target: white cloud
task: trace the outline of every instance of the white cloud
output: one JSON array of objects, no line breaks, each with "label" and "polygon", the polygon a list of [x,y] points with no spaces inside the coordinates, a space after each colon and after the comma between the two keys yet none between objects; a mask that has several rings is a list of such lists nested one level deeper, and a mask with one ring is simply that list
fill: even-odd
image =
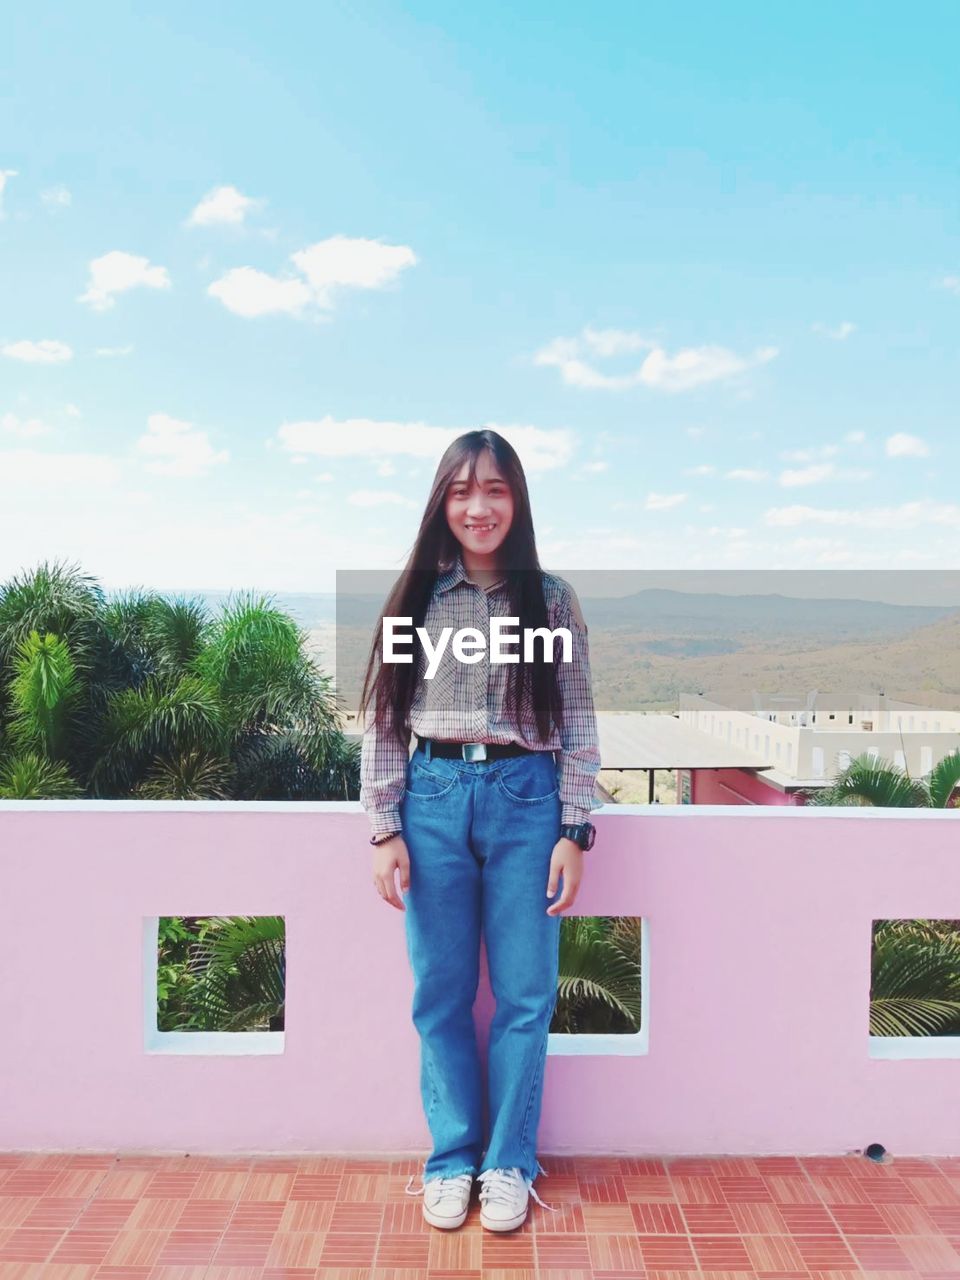
[{"label": "white cloud", "polygon": [[764,470],[743,468],[737,468],[726,471],[724,478],[752,482],[760,481],[767,478],[768,473]]},{"label": "white cloud", "polygon": [[62,185],[46,189],[40,193],[40,199],[44,206],[52,208],[70,207],[72,200],[71,191]]},{"label": "white cloud", "polygon": [[855,526],[875,530],[905,529],[934,524],[960,528],[960,505],[953,503],[939,503],[929,499],[901,503],[898,507],[879,507],[860,509],[830,509],[799,505],[768,509],[764,514],[765,523],[774,526],[793,526],[806,523],[839,526]]},{"label": "white cloud", "polygon": [[191,423],[175,419],[163,413],[155,413],[148,416],[148,432],[137,440],[136,449],[142,457],[150,460],[145,463],[146,470],[163,475],[192,478],[206,474],[211,467],[226,462],[229,456],[227,450],[215,451],[205,431],[195,428]]},{"label": "white cloud", "polygon": [[802,469],[784,469],[778,478],[781,486],[794,487],[831,481],[854,482],[871,478],[872,473],[865,469],[839,469],[831,461],[821,463],[814,463]]},{"label": "white cloud", "polygon": [[376,474],[381,477],[389,477],[396,474],[396,467],[390,459],[386,459],[376,466]]},{"label": "white cloud", "polygon": [[0,218],[4,217],[3,202],[4,192],[8,179],[14,177],[18,176],[18,171],[12,170],[6,170],[0,169]]},{"label": "white cloud", "polygon": [[11,502],[19,495],[27,495],[32,505],[39,493],[57,497],[54,507],[59,508],[61,495],[68,491],[75,493],[85,488],[113,486],[119,482],[122,470],[118,460],[109,456],[86,453],[52,453],[26,449],[4,451],[2,455],[0,492],[10,490]]},{"label": "white cloud", "polygon": [[810,462],[818,458],[825,458],[835,456],[839,451],[838,445],[828,443],[817,446],[812,446],[807,448],[782,451],[781,456],[786,460],[798,462]]},{"label": "white cloud", "polygon": [[148,258],[116,250],[91,261],[89,265],[90,275],[87,291],[77,299],[87,303],[95,310],[106,310],[115,304],[115,295],[139,286],[157,289],[166,289],[172,286],[166,268],[149,264]]},{"label": "white cloud", "polygon": [[308,247],[291,255],[293,262],[307,279],[320,305],[331,306],[331,290],[340,287],[379,289],[390,283],[406,268],[416,264],[417,258],[412,249],[404,245],[387,245],[375,240],[336,235]]},{"label": "white cloud", "polygon": [[845,442],[852,443],[863,443],[866,438],[866,433],[862,430],[852,430],[847,432],[843,438]]},{"label": "white cloud", "polygon": [[683,469],[683,474],[688,475],[709,475],[715,473],[716,467],[712,464],[701,464]]},{"label": "white cloud", "polygon": [[687,496],[685,493],[669,494],[661,494],[650,492],[647,496],[645,503],[645,510],[662,510],[674,507],[686,500]]},{"label": "white cloud", "polygon": [[744,527],[713,525],[709,526],[704,530],[699,530],[695,525],[687,525],[685,531],[693,535],[703,531],[709,538],[722,537],[736,539],[747,536],[750,531]]},{"label": "white cloud", "polygon": [[263,200],[243,195],[234,185],[223,185],[210,190],[192,210],[185,224],[189,226],[240,225],[244,222],[247,213],[262,206]]},{"label": "white cloud", "polygon": [[775,358],[778,353],[775,347],[760,348],[750,356],[742,357],[720,346],[703,346],[680,350],[672,357],[660,348],[651,351],[641,366],[640,375],[645,384],[667,392],[684,391],[708,382],[724,379]]},{"label": "white cloud", "polygon": [[[5,413],[0,418],[0,429],[5,433],[26,439],[51,434],[52,428],[39,419],[23,419],[12,413]],[[5,469],[6,459],[11,455],[3,454],[4,463],[0,466],[0,470]]]},{"label": "white cloud", "polygon": [[218,299],[233,313],[247,319],[271,314],[299,314],[312,298],[309,288],[301,279],[294,277],[283,279],[269,275],[251,267],[232,268],[208,286],[207,293]]},{"label": "white cloud", "polygon": [[606,471],[609,467],[609,462],[601,460],[596,460],[585,463],[583,469],[588,472],[597,473]]},{"label": "white cloud", "polygon": [[833,463],[827,463],[812,464],[802,469],[786,469],[780,473],[779,482],[784,487],[799,486],[821,482],[833,476],[835,469]]},{"label": "white cloud", "polygon": [[584,342],[595,355],[601,358],[610,358],[625,353],[651,349],[659,345],[655,340],[651,340],[636,332],[612,329],[596,330],[586,326],[582,335]]},{"label": "white cloud", "polygon": [[843,341],[853,333],[857,327],[854,323],[847,321],[843,321],[836,327],[832,328],[825,324],[818,322],[811,325],[812,330],[836,341]]},{"label": "white cloud", "polygon": [[246,318],[275,313],[299,315],[309,303],[321,310],[329,310],[334,305],[336,290],[344,288],[379,289],[392,282],[401,271],[417,262],[417,257],[409,246],[384,244],[378,241],[337,235],[291,254],[291,260],[301,275],[274,276],[251,267],[232,268],[209,286],[207,292],[221,301],[231,311]]},{"label": "white cloud", "polygon": [[[657,341],[638,333],[618,330],[593,330],[588,327],[577,337],[555,339],[535,353],[534,362],[538,365],[558,368],[565,384],[584,389],[604,389],[619,390],[641,385],[665,392],[682,392],[710,382],[726,379],[775,358],[779,351],[773,347],[758,348],[752,355],[742,357],[722,346],[712,345],[681,349],[670,356]],[[649,352],[637,368],[625,373],[605,373],[592,362],[639,349]]]},{"label": "white cloud", "polygon": [[[293,454],[333,457],[368,457],[380,462],[386,456],[410,455],[436,463],[451,440],[464,433],[464,429],[432,426],[422,423],[356,419],[338,420],[328,415],[323,418],[282,424],[276,433],[281,447]],[[573,453],[573,438],[570,432],[562,429],[550,430],[528,425],[506,425],[487,423],[483,425],[504,436],[517,451],[526,471],[547,470],[567,465]]]},{"label": "white cloud", "polygon": [[942,278],[940,282],[940,287],[960,296],[960,276],[949,275]]},{"label": "white cloud", "polygon": [[67,403],[65,406],[65,413],[71,417],[81,417],[82,413],[79,407],[72,403]]},{"label": "white cloud", "polygon": [[124,346],[110,347],[100,347],[96,348],[95,355],[98,357],[121,357],[126,356],[132,353],[134,349],[133,344],[128,344]]},{"label": "white cloud", "polygon": [[929,455],[929,449],[926,443],[917,436],[901,432],[889,436],[885,442],[885,452],[888,457],[924,457]]},{"label": "white cloud", "polygon": [[416,509],[419,504],[412,500],[398,493],[390,491],[358,490],[348,494],[347,501],[352,505],[366,507],[373,507],[387,505],[396,505]]},{"label": "white cloud", "polygon": [[73,351],[68,345],[60,341],[44,339],[39,341],[23,340],[3,346],[2,354],[7,357],[28,363],[52,364],[72,359]]}]

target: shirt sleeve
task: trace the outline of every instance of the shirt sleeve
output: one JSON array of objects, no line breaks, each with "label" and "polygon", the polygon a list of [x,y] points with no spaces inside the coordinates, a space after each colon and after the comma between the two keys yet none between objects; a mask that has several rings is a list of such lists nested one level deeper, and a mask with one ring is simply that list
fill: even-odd
[{"label": "shirt sleeve", "polygon": [[374,696],[366,710],[361,748],[360,787],[360,802],[370,818],[372,835],[378,835],[401,831],[399,805],[403,795],[409,754],[410,730],[405,735],[406,746],[402,745],[392,731],[376,729],[375,720],[376,700]]},{"label": "shirt sleeve", "polygon": [[561,823],[577,825],[588,821],[592,809],[600,806],[595,800],[595,781],[600,768],[600,755],[589,659],[588,630],[576,595],[568,584],[564,584],[566,589],[559,606],[555,626],[568,627],[571,633],[571,662],[560,662],[558,678],[562,701],[563,717],[560,779]]}]

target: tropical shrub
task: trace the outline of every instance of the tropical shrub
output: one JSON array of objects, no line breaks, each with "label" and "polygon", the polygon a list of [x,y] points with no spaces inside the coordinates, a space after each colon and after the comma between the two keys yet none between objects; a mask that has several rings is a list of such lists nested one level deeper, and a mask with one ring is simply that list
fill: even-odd
[{"label": "tropical shrub", "polygon": [[561,917],[557,1003],[549,1031],[556,1033],[636,1033],[640,1030],[641,1007],[640,983],[641,975],[640,946],[642,920],[636,917],[569,917]]},{"label": "tropical shrub", "polygon": [[240,592],[212,615],[202,601],[138,590],[107,597],[99,583],[76,566],[45,563],[0,585],[0,798],[285,799],[291,800],[358,799],[359,795],[359,745],[344,738],[341,712],[331,680],[308,650],[308,635],[268,597]]}]

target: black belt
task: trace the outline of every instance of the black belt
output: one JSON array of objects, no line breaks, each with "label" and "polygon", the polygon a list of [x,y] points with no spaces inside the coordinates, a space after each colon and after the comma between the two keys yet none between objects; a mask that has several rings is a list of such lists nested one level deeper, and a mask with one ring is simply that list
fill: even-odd
[{"label": "black belt", "polygon": [[[424,744],[429,742],[431,756],[447,758],[461,758],[468,761],[490,760],[527,754],[539,754],[538,750],[525,747],[519,744],[463,743],[421,738],[417,737],[417,751],[424,751]],[[552,750],[548,753],[554,755]]]}]

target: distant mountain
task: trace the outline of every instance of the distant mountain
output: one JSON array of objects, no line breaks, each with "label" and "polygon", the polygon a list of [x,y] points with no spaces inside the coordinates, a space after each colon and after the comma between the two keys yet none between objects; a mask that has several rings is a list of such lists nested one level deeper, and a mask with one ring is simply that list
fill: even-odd
[{"label": "distant mountain", "polygon": [[722,654],[655,653],[645,638],[625,628],[590,627],[592,677],[597,708],[605,710],[674,710],[680,692],[702,692],[717,701],[749,706],[752,689],[769,694],[804,694],[811,689],[868,693],[882,688],[890,697],[948,709],[960,709],[960,611],[953,611],[938,620],[897,635],[866,635],[820,642],[801,635],[763,633]]},{"label": "distant mountain", "polygon": [[861,599],[804,599],[775,593],[734,595],[715,593],[691,593],[652,587],[624,597],[597,599],[580,597],[589,628],[631,627],[662,635],[711,636],[715,643],[722,637],[772,635],[855,637],[901,635],[957,611],[947,607],[891,604]]},{"label": "distant mountain", "polygon": [[[804,694],[808,689],[868,691],[883,687],[890,697],[960,709],[960,610],[945,607],[895,604],[859,599],[801,599],[776,593],[738,595],[691,593],[654,587],[624,597],[580,598],[589,629],[595,698],[599,710],[674,710],[679,692],[703,691],[722,700],[748,700],[752,690]],[[337,630],[343,647],[343,678],[353,677],[367,650],[373,625],[383,601],[382,596],[351,597],[339,602],[333,593],[278,593],[273,593],[274,602],[311,632],[311,647],[327,670],[335,672]],[[213,609],[231,593],[198,592]]]},{"label": "distant mountain", "polygon": [[[803,599],[776,593],[733,595],[650,588],[623,597],[579,597],[589,628],[631,628],[649,637],[651,652],[670,652],[670,645],[683,647],[682,639],[702,638],[702,651],[726,652],[740,647],[746,637],[791,635],[834,639],[899,636],[959,611],[943,606],[900,605],[861,599]],[[272,594],[277,604],[308,629],[335,622],[347,626],[372,626],[384,601],[381,595],[344,596],[339,602],[335,593],[277,593]],[[196,593],[216,608],[229,592]]]}]

